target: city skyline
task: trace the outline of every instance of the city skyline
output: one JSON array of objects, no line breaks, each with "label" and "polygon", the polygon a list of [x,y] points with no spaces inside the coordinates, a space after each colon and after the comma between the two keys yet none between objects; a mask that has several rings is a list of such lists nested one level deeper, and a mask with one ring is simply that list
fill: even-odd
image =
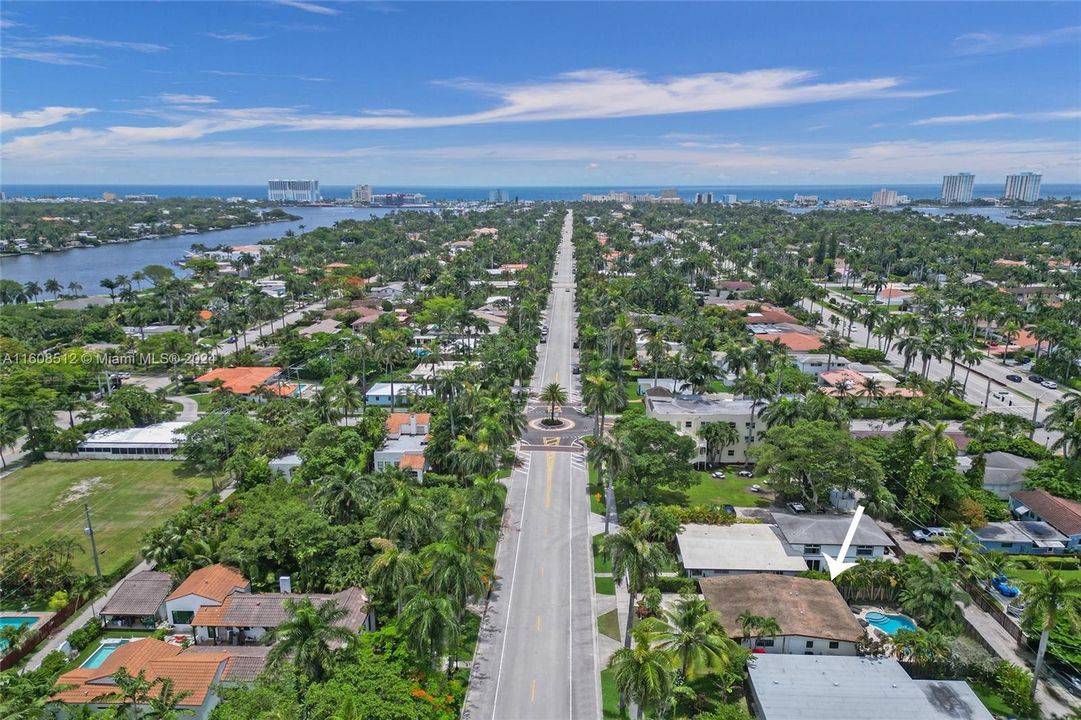
[{"label": "city skyline", "polygon": [[[665,182],[689,185],[854,184],[932,184],[960,170],[975,173],[978,183],[1004,183],[1007,175],[1036,171],[1047,184],[1081,181],[1081,93],[1081,68],[1075,52],[1081,33],[1079,6],[1005,3],[983,6],[977,17],[968,5],[678,4],[606,4],[242,3],[216,5],[214,14],[188,4],[7,3],[2,16],[4,183],[247,183],[274,177],[312,177],[330,186],[351,184],[476,186],[571,185],[627,187]],[[310,60],[280,72],[282,50]],[[643,27],[652,31],[627,44],[623,30]],[[1025,105],[1019,106],[1014,88],[1023,82]],[[679,55],[671,54],[671,37],[679,37]]]}]

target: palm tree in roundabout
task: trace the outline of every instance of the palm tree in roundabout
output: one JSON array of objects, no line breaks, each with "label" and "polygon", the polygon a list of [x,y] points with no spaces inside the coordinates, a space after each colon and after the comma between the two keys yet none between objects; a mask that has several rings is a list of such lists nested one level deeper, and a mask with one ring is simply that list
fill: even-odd
[{"label": "palm tree in roundabout", "polygon": [[538,398],[548,406],[549,413],[549,417],[541,422],[550,426],[557,426],[562,424],[562,421],[556,419],[556,410],[561,406],[567,402],[568,397],[566,391],[557,383],[551,383],[542,388]]}]

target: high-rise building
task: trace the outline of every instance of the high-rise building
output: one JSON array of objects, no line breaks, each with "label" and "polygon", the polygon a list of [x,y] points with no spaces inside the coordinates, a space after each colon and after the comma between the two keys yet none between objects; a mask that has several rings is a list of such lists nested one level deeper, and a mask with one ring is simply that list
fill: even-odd
[{"label": "high-rise building", "polygon": [[371,186],[366,184],[355,185],[351,193],[351,203],[367,205],[371,204],[372,196]]},{"label": "high-rise building", "polygon": [[951,204],[956,203],[971,203],[973,198],[974,175],[970,173],[959,173],[957,174],[944,176],[941,191],[941,199],[943,203]]},{"label": "high-rise building", "polygon": [[491,203],[504,203],[509,202],[509,196],[507,192],[503,190],[491,190],[488,194],[488,201]]},{"label": "high-rise building", "polygon": [[269,201],[290,202],[318,202],[321,198],[318,180],[288,180],[277,179],[268,181],[268,197]]},{"label": "high-rise building", "polygon": [[1033,203],[1039,201],[1042,175],[1031,172],[1007,175],[1004,194],[1004,200],[1014,200],[1029,203]]},{"label": "high-rise building", "polygon": [[882,189],[872,194],[872,204],[878,207],[895,207],[898,203],[898,195],[895,190]]},{"label": "high-rise building", "polygon": [[737,194],[722,194],[720,197],[722,202],[727,205],[734,205],[737,201]]},{"label": "high-rise building", "polygon": [[711,192],[700,192],[695,194],[695,204],[699,205],[704,204],[714,204],[714,194]]}]

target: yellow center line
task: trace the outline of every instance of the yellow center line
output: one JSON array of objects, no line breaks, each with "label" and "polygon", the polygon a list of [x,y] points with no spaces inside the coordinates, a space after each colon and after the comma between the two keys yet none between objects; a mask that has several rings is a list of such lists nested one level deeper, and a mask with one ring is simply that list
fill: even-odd
[{"label": "yellow center line", "polygon": [[536,619],[536,629],[539,633],[540,629],[541,623],[541,618],[539,614]]},{"label": "yellow center line", "polygon": [[535,701],[536,689],[536,680],[532,680],[531,692],[531,696],[530,701],[531,703]]}]

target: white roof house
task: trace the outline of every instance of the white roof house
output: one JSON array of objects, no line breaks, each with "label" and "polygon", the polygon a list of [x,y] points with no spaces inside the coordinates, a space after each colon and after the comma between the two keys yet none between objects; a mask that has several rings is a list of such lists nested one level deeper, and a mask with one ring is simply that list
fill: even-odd
[{"label": "white roof house", "polygon": [[754,655],[748,667],[750,693],[755,717],[761,720],[808,720],[826,718],[834,720],[993,720],[992,716],[965,681],[913,680],[896,660],[845,656],[778,654]]},{"label": "white roof house", "polygon": [[676,537],[680,556],[688,575],[695,577],[706,577],[714,575],[754,573],[797,574],[807,570],[807,565],[801,555],[793,551],[781,538],[775,527],[769,525],[741,523],[726,526],[688,523]]},{"label": "white roof house", "polygon": [[77,454],[88,458],[135,459],[171,459],[183,437],[179,431],[191,423],[175,421],[155,424],[144,427],[115,430],[100,430],[91,434],[78,447]]}]

